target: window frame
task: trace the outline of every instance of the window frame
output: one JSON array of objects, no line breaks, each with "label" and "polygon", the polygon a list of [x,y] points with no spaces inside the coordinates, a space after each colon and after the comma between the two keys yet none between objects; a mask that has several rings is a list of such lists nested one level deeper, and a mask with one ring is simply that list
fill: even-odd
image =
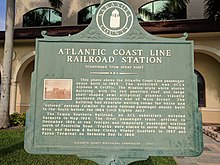
[{"label": "window frame", "polygon": [[[59,11],[53,8],[47,7],[39,7],[34,9],[33,9],[27,12],[23,15],[23,21],[22,26],[25,27],[35,27],[50,26],[58,26],[62,25],[62,13]],[[49,14],[48,24],[37,25],[36,20],[37,16],[36,12],[37,14],[37,11],[44,10],[46,9],[47,11],[48,16]],[[31,25],[32,24],[27,25],[28,23],[29,22],[25,22],[25,17],[27,17],[32,14],[33,12],[34,17],[35,17],[33,22],[35,22],[35,24]],[[52,18],[51,13],[53,13],[54,12],[59,14],[56,15],[55,13],[56,16],[60,18],[60,20],[56,21],[56,22],[56,23],[53,23],[51,20]],[[61,23],[57,23],[57,22],[60,22]],[[40,14],[39,16],[41,16]]]},{"label": "window frame", "polygon": [[[97,10],[100,5],[101,4],[97,3],[95,4],[94,4],[87,6],[83,8],[79,11],[78,10],[77,17],[77,23],[78,25],[89,24],[91,21],[94,14]],[[88,9],[89,8],[91,8],[91,9],[92,10],[92,6],[93,7],[95,7],[94,11],[91,11],[90,10],[89,11],[89,13],[87,14],[91,14],[91,17],[87,19],[89,20],[84,21],[81,19],[84,19],[80,16],[83,16],[81,14],[83,11]]]},{"label": "window frame", "polygon": [[[138,8],[139,20],[144,22],[151,21],[161,21],[178,20],[187,19],[187,6],[186,4],[184,13],[182,11],[183,9],[180,11],[182,12],[176,12],[170,13],[168,10],[163,10],[167,8],[162,8],[160,10],[156,11],[156,8],[158,8],[154,5],[160,1],[162,2],[163,1],[167,3],[170,1],[168,0],[155,0],[147,3],[146,3],[140,7]],[[144,6],[148,6],[147,5],[151,6],[147,12],[149,12],[149,16],[147,16],[145,15],[144,19],[141,12],[143,12],[142,8],[149,8]],[[177,13],[181,13],[185,14],[184,15],[184,17],[181,16],[182,18],[175,17]],[[158,15],[158,13],[163,13],[165,11],[167,12],[164,14],[166,15]],[[166,14],[168,14],[169,12],[169,16],[167,15]],[[162,5],[165,6],[167,5]],[[158,18],[161,17],[160,19]],[[158,12],[159,11],[161,12]]]},{"label": "window frame", "polygon": [[198,106],[201,107],[206,107],[206,93],[205,88],[206,90],[205,85],[205,80],[201,73],[199,71],[195,70],[194,71],[195,75],[196,73],[197,79],[197,85],[198,101]]}]

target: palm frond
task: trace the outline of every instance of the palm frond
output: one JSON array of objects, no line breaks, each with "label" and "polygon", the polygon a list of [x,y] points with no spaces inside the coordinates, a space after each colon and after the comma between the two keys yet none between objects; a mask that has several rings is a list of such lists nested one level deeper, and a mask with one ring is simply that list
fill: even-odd
[{"label": "palm frond", "polygon": [[49,0],[50,5],[54,8],[57,9],[61,9],[61,8],[63,5],[63,0]]},{"label": "palm frond", "polygon": [[218,17],[218,15],[220,12],[220,1],[218,0],[204,0],[205,9],[204,12],[204,16],[207,20],[208,19],[214,20],[217,15]]}]

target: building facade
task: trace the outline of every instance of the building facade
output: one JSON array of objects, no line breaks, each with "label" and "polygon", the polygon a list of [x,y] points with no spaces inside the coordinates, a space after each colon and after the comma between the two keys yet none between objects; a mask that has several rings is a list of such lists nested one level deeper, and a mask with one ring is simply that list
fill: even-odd
[{"label": "building facade", "polygon": [[[204,7],[203,0],[194,0],[188,3],[177,19],[170,20],[166,20],[161,16],[163,12],[160,8],[165,6],[168,0],[161,0],[157,1],[149,0],[142,0],[136,1],[132,0],[128,0],[128,2],[132,7],[138,18],[142,27],[150,33],[164,37],[180,37],[186,31],[189,35],[188,40],[194,40],[194,61],[195,73],[198,79],[198,86],[199,108],[203,115],[203,123],[220,124],[220,23],[219,19],[211,21],[203,19]],[[35,48],[35,39],[41,37],[41,30],[48,30],[48,35],[57,36],[63,36],[77,33],[86,28],[101,0],[92,0],[88,1],[84,0],[65,0],[61,9],[57,10],[52,8],[48,2],[48,0],[20,0],[16,2],[16,11],[13,55],[10,102],[10,113],[16,112],[21,113],[25,112],[29,109],[30,103],[30,93],[31,75],[34,70]],[[2,72],[4,49],[4,32],[0,32],[0,71]],[[147,15],[146,12],[150,11],[152,15]],[[159,19],[156,21],[153,19]]]}]

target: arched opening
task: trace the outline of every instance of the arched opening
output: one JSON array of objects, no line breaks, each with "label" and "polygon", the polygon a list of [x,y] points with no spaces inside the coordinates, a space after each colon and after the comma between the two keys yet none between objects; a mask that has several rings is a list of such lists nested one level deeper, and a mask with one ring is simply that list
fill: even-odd
[{"label": "arched opening", "polygon": [[186,5],[184,1],[174,2],[175,1],[165,0],[155,0],[155,1],[147,3],[138,9],[138,12],[140,16],[140,21],[147,21],[166,20],[171,20],[182,19],[186,19],[187,15],[186,9]]},{"label": "arched opening", "polygon": [[197,82],[198,98],[198,106],[201,107],[205,107],[206,105],[205,90],[205,81],[202,75],[196,70],[194,70],[194,71],[197,76]]},{"label": "arched opening", "polygon": [[32,73],[34,70],[34,56],[35,52],[33,51],[28,54],[22,59],[21,60],[15,69],[12,80],[12,86],[11,91],[13,96],[11,99],[10,112],[16,112],[21,113],[26,112],[30,105],[30,97],[31,81],[31,77]]},{"label": "arched opening", "polygon": [[[203,123],[210,124],[215,124],[220,122],[220,110],[219,112],[220,106],[220,78],[219,74],[220,68],[220,51],[217,49],[209,46],[199,45],[195,45],[195,57],[194,64],[195,68],[202,76],[205,82],[205,107],[200,107],[200,109],[202,113],[202,119]],[[198,80],[199,83],[199,81],[204,81],[202,80]]]},{"label": "arched opening", "polygon": [[62,13],[54,9],[50,8],[42,7],[43,8],[38,8],[30,11],[25,14],[24,13],[23,20],[23,27],[27,27],[44,26],[52,26],[61,25],[62,23]]},{"label": "arched opening", "polygon": [[95,13],[99,5],[100,4],[93,4],[95,5],[88,6],[84,8],[78,12],[78,17],[77,21],[78,19],[77,23],[80,24],[89,24],[91,22],[92,18],[92,17]]},{"label": "arched opening", "polygon": [[203,83],[202,81],[206,82],[201,86],[205,86],[205,92],[202,91],[203,89],[201,91],[201,93],[205,94],[205,107],[209,108],[213,108],[220,107],[220,85],[219,87],[220,81],[219,71],[220,69],[220,63],[215,59],[211,56],[202,52],[195,52],[195,68],[197,71],[197,77],[199,76],[198,82]]},{"label": "arched opening", "polygon": [[31,61],[24,70],[20,83],[18,85],[19,92],[16,94],[18,94],[17,97],[17,101],[20,101],[18,102],[17,103],[19,112],[22,113],[27,111],[27,110],[30,106],[30,96],[31,92],[30,94],[31,88],[31,75],[34,70],[34,61]]}]

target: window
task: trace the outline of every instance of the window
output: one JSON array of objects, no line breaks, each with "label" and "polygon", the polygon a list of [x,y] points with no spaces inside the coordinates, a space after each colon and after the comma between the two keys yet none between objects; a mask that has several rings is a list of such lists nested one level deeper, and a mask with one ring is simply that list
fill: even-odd
[{"label": "window", "polygon": [[194,70],[194,71],[197,76],[197,82],[198,96],[198,106],[201,107],[205,107],[205,82],[203,76],[196,70]]},{"label": "window", "polygon": [[158,0],[146,4],[139,8],[138,13],[139,11],[140,16],[142,21],[165,20],[184,19],[186,19],[186,5],[184,1],[180,2],[181,1],[177,2],[169,0]]},{"label": "window", "polygon": [[92,17],[95,13],[99,5],[100,4],[96,4],[94,5],[89,6],[85,8],[84,8],[78,12],[78,24],[89,24],[91,22],[92,18]]},{"label": "window", "polygon": [[38,8],[33,10],[32,10],[26,13],[23,17],[23,27],[27,27],[42,26],[52,26],[61,25],[62,19],[62,14],[58,11],[51,8]]}]

